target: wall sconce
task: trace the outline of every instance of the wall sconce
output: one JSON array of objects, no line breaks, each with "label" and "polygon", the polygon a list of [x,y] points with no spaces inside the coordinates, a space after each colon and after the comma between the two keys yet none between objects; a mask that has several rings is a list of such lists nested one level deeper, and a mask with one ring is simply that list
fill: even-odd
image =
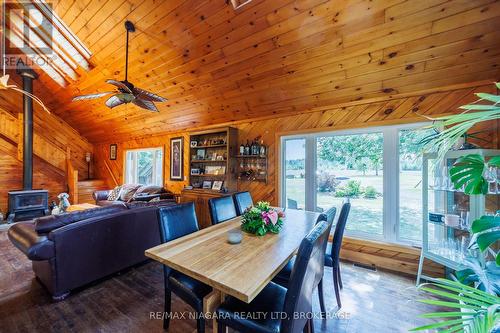
[{"label": "wall sconce", "polygon": [[92,153],[88,152],[85,155],[85,159],[87,163],[88,169],[88,175],[87,179],[90,180],[90,166],[91,158],[91,154]]}]

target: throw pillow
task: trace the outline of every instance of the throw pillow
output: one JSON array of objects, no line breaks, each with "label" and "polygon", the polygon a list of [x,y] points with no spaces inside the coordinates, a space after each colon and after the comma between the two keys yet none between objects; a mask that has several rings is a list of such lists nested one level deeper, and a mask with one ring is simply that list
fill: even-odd
[{"label": "throw pillow", "polygon": [[136,191],[141,185],[135,184],[125,184],[127,185],[123,185],[120,191],[119,196],[119,200],[124,202],[128,202],[131,198],[132,199]]},{"label": "throw pillow", "polygon": [[109,194],[107,200],[110,201],[116,201],[118,199],[121,188],[121,186],[116,186]]}]

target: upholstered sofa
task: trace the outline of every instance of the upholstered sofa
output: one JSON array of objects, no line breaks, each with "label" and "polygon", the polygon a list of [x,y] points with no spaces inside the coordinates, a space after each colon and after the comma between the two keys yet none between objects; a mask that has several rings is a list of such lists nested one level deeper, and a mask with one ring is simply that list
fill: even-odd
[{"label": "upholstered sofa", "polygon": [[[143,185],[127,184],[125,185],[119,186],[112,190],[105,190],[95,191],[93,195],[96,205],[101,206],[106,206],[118,204],[118,205],[124,202],[130,203],[135,202],[148,202],[152,200],[168,200],[175,201],[174,195],[171,192],[160,186],[148,185]],[[111,196],[114,190],[116,198],[110,198],[110,194]]]},{"label": "upholstered sofa", "polygon": [[154,203],[131,204],[119,203],[110,206],[52,216],[41,217],[31,221],[17,223],[9,229],[8,235],[12,243],[25,254],[32,262],[33,269],[37,278],[56,300],[64,299],[72,290],[147,260],[144,254],[144,250],[160,244],[160,239],[157,212],[159,206],[171,205],[176,204],[168,201],[162,201]]}]

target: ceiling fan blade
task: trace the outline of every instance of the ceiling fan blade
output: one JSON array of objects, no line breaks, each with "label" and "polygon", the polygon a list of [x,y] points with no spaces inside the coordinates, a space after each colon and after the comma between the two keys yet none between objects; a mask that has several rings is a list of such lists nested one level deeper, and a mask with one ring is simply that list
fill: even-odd
[{"label": "ceiling fan blade", "polygon": [[73,97],[72,101],[87,100],[95,99],[111,94],[115,92],[101,92],[103,93],[98,93],[83,95]]},{"label": "ceiling fan blade", "polygon": [[140,98],[136,98],[136,99],[132,101],[132,103],[144,109],[154,112],[159,112],[155,105],[152,101],[145,100]]},{"label": "ceiling fan blade", "polygon": [[135,97],[133,95],[129,94],[117,94],[112,96],[107,100],[105,104],[110,108],[114,108],[114,107],[134,101]]},{"label": "ceiling fan blade", "polygon": [[133,92],[136,96],[136,97],[141,99],[144,100],[155,102],[163,102],[167,101],[167,99],[155,94],[145,90],[138,88],[134,87]]},{"label": "ceiling fan blade", "polygon": [[132,92],[129,87],[125,84],[123,82],[109,79],[105,81],[107,82],[105,83],[111,84],[117,87],[122,90],[131,94],[132,94]]}]

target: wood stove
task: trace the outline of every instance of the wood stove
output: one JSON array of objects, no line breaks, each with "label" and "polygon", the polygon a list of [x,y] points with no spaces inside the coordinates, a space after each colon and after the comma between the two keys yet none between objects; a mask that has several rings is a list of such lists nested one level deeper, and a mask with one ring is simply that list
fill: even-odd
[{"label": "wood stove", "polygon": [[[8,211],[9,213],[8,222],[30,219],[36,217],[48,214],[48,191],[44,190],[32,190],[33,176],[33,100],[29,97],[23,94],[23,110],[24,114],[23,133],[23,190],[17,190],[8,192]],[[17,73],[22,77],[23,83],[23,90],[31,94],[33,93],[33,80],[37,79],[38,75],[30,68],[19,61],[17,68]]]},{"label": "wood stove", "polygon": [[18,191],[12,191],[8,192],[8,204],[9,214],[8,221],[11,222],[30,219],[48,214],[48,190],[20,190]]}]

